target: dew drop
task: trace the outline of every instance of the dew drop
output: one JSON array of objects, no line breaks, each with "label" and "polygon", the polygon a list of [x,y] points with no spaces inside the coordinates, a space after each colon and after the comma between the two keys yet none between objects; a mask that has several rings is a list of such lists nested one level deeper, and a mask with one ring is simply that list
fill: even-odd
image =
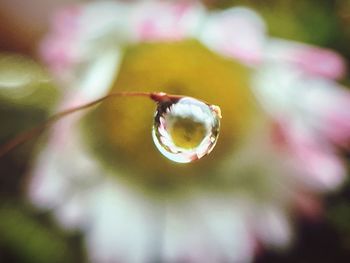
[{"label": "dew drop", "polygon": [[170,99],[159,102],[156,110],[152,132],[152,136],[155,144],[159,151],[166,157],[174,162],[183,163],[188,163],[197,160],[210,153],[214,147],[218,138],[220,126],[220,109],[218,106],[210,105],[190,97],[184,97],[179,99]]}]

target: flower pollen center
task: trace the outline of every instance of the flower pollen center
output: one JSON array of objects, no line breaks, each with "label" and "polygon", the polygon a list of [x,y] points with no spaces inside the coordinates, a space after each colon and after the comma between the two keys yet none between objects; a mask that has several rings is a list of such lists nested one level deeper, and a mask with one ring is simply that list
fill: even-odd
[{"label": "flower pollen center", "polygon": [[169,129],[170,134],[173,141],[176,146],[186,149],[192,149],[198,147],[205,137],[207,133],[207,130],[204,123],[198,122],[188,117],[185,118],[181,117],[175,117]]},{"label": "flower pollen center", "polygon": [[[106,101],[90,114],[91,118],[87,120],[85,132],[90,134],[87,140],[103,164],[109,168],[117,170],[117,174],[138,187],[146,188],[150,186],[163,191],[186,188],[190,184],[213,184],[212,179],[222,161],[244,143],[256,119],[260,117],[258,105],[250,88],[249,71],[243,66],[233,61],[221,57],[194,41],[183,41],[185,42],[144,44],[129,48],[121,65],[118,76],[111,88],[111,92],[127,91],[158,92],[183,95],[184,98],[169,104],[156,105],[149,99],[133,97]],[[222,111],[223,118],[219,119]],[[212,105],[207,105],[204,101]]]}]

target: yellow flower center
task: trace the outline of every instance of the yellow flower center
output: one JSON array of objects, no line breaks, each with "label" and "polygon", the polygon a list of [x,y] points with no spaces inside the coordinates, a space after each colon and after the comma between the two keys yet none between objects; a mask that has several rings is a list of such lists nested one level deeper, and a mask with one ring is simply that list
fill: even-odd
[{"label": "yellow flower center", "polygon": [[[89,139],[101,160],[110,167],[114,167],[119,175],[161,188],[166,186],[185,185],[191,182],[198,183],[217,176],[216,169],[224,157],[238,149],[244,141],[258,116],[259,109],[249,86],[249,72],[245,67],[234,61],[226,59],[210,51],[195,41],[175,42],[177,43],[155,44],[145,44],[128,48],[118,76],[111,91],[134,91],[165,92],[171,94],[179,94],[200,99],[219,106],[222,112],[220,137],[216,146],[211,154],[196,162],[189,164],[182,164],[174,163],[160,154],[153,143],[151,133],[154,114],[156,106],[153,101],[143,98],[118,98],[104,102],[91,115],[88,122],[90,134]],[[176,145],[187,148],[191,148],[197,146],[203,138],[205,131],[203,124],[194,122],[186,118],[180,118],[172,125],[171,134]]]},{"label": "yellow flower center", "polygon": [[175,145],[182,148],[187,149],[192,149],[197,147],[201,143],[204,138],[206,134],[206,128],[204,124],[200,122],[197,122],[190,118],[183,118],[177,117],[173,124],[171,125],[170,129],[170,134]]}]

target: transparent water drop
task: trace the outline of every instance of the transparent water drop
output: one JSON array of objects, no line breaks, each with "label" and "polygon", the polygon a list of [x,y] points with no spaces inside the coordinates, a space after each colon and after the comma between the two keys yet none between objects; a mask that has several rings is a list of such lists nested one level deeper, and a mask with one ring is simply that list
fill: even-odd
[{"label": "transparent water drop", "polygon": [[187,163],[197,160],[210,153],[214,147],[218,138],[220,126],[220,109],[218,106],[210,105],[190,97],[182,97],[184,98],[169,99],[159,102],[155,115],[152,136],[155,144],[159,151],[166,157],[174,162]]}]

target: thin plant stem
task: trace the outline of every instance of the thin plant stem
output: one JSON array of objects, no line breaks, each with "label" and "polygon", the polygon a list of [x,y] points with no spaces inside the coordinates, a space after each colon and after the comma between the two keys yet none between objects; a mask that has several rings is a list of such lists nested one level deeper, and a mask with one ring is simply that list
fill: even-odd
[{"label": "thin plant stem", "polygon": [[115,93],[110,93],[100,98],[82,105],[67,109],[57,113],[52,116],[42,123],[30,129],[19,134],[1,146],[0,147],[0,158],[8,153],[18,146],[28,141],[42,133],[46,129],[59,120],[66,116],[82,110],[87,109],[100,103],[108,99],[118,97],[146,97],[158,103],[165,101],[172,101],[180,99],[185,96],[179,95],[168,94],[161,92],[113,92]]},{"label": "thin plant stem", "polygon": [[66,116],[71,114],[82,110],[87,109],[100,103],[108,99],[115,97],[126,97],[124,96],[133,97],[147,97],[152,99],[152,93],[146,92],[118,92],[114,93],[111,93],[107,95],[95,100],[88,103],[71,108],[55,114],[42,123],[30,129],[19,134],[12,139],[11,139],[0,147],[0,158],[8,153],[18,146],[33,138],[41,133],[50,126],[54,123]]}]

